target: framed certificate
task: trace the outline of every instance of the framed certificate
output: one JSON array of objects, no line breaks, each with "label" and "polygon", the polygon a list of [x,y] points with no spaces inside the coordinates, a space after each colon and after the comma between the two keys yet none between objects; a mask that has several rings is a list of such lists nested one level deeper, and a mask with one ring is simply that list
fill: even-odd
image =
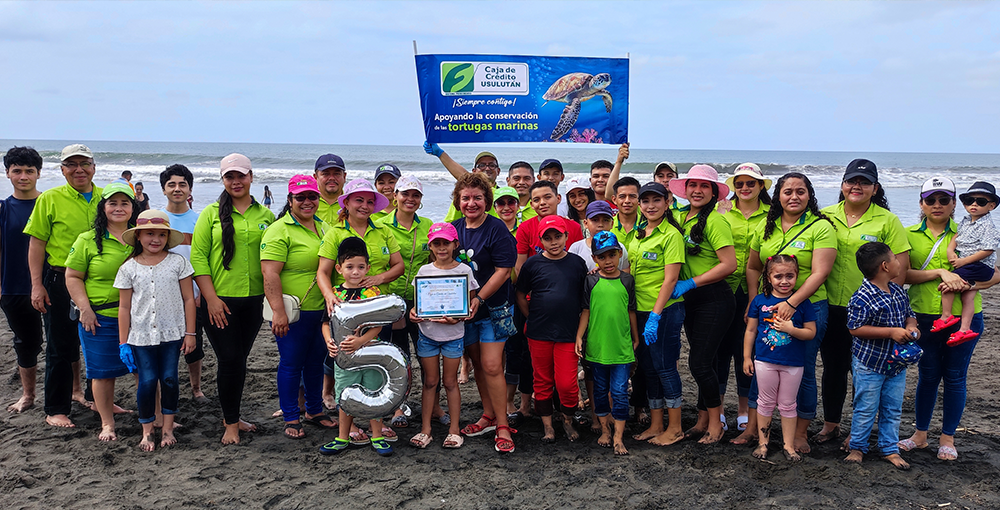
[{"label": "framed certificate", "polygon": [[431,318],[453,317],[454,318],[467,317],[470,311],[469,284],[468,275],[440,275],[436,276],[418,276],[414,278],[415,292],[415,305],[417,317],[426,319]]}]

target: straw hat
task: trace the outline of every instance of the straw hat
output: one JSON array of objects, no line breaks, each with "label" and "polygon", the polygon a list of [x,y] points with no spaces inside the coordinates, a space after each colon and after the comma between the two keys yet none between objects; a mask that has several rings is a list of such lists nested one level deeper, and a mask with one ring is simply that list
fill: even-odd
[{"label": "straw hat", "polygon": [[764,178],[761,170],[758,165],[751,163],[744,163],[736,167],[734,174],[724,182],[731,188],[733,188],[736,177],[741,176],[748,176],[760,181],[763,181],[763,186],[762,190],[766,191],[772,186],[772,180]]},{"label": "straw hat", "polygon": [[127,244],[134,245],[137,231],[146,229],[167,230],[169,233],[167,244],[168,249],[172,248],[182,243],[184,239],[184,235],[180,232],[171,228],[168,216],[162,211],[150,209],[142,212],[138,217],[136,226],[125,231],[122,235],[122,240]]},{"label": "straw hat", "polygon": [[687,199],[686,192],[687,180],[702,180],[716,183],[719,189],[719,193],[716,198],[720,200],[728,196],[730,189],[728,185],[720,181],[717,172],[713,167],[703,164],[699,164],[691,167],[688,173],[681,177],[670,180],[669,185],[670,191],[676,196],[683,199]]}]

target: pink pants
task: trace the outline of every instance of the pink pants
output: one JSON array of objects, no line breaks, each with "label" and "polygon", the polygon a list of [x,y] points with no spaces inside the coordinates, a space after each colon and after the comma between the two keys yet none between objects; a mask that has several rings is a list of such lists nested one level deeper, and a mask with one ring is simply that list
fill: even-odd
[{"label": "pink pants", "polygon": [[784,418],[797,418],[796,403],[798,390],[803,374],[803,367],[794,367],[779,365],[761,361],[754,361],[755,371],[759,393],[757,403],[757,411],[760,416],[771,417],[775,407],[779,409],[780,415]]}]

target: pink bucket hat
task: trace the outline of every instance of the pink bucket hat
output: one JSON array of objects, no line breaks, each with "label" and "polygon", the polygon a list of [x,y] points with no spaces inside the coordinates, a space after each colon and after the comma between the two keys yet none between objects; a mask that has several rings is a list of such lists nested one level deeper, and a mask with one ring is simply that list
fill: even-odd
[{"label": "pink bucket hat", "polygon": [[719,189],[719,193],[716,198],[720,200],[727,197],[730,192],[729,186],[719,180],[718,172],[713,167],[703,164],[699,164],[691,167],[686,175],[670,180],[669,185],[670,191],[676,196],[687,200],[686,191],[687,180],[702,180],[716,183]]},{"label": "pink bucket hat", "polygon": [[353,194],[363,192],[369,192],[374,194],[375,202],[374,211],[381,211],[390,205],[389,200],[379,192],[375,188],[373,184],[363,178],[359,178],[351,181],[345,186],[343,194],[339,197],[338,202],[342,208],[346,208],[345,201]]},{"label": "pink bucket hat", "polygon": [[289,180],[288,187],[288,193],[294,195],[304,192],[313,191],[311,192],[319,193],[318,185],[316,179],[312,176],[299,174],[294,176]]},{"label": "pink bucket hat", "polygon": [[429,228],[428,242],[438,239],[444,239],[448,241],[457,241],[458,239],[457,229],[450,223],[435,223]]}]

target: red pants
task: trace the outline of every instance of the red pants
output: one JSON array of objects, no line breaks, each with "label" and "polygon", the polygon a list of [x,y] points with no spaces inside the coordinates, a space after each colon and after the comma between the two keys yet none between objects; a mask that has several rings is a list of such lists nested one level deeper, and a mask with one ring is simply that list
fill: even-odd
[{"label": "red pants", "polygon": [[535,410],[539,416],[550,416],[554,413],[552,404],[553,388],[557,390],[564,412],[574,413],[579,401],[578,364],[579,358],[575,354],[575,342],[556,342],[527,339],[533,367]]}]

